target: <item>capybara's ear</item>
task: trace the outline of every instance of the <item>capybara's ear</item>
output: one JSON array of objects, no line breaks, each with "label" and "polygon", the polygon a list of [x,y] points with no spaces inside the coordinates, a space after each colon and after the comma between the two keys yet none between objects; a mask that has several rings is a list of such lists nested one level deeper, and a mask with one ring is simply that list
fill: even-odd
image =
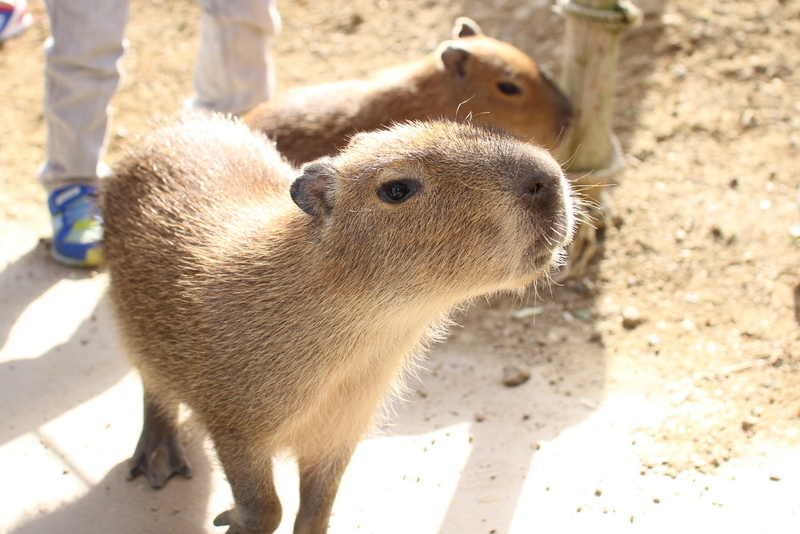
[{"label": "capybara's ear", "polygon": [[467,17],[458,17],[455,22],[452,32],[452,39],[484,35],[484,33],[477,23],[473,20]]},{"label": "capybara's ear", "polygon": [[324,215],[331,211],[334,185],[334,170],[330,163],[330,158],[325,157],[307,164],[302,169],[302,175],[295,179],[290,188],[290,194],[293,201],[306,213],[313,216]]},{"label": "capybara's ear", "polygon": [[463,79],[466,74],[466,64],[471,54],[467,49],[452,41],[442,43],[440,50],[439,56],[440,60],[440,70],[448,70],[456,79]]}]

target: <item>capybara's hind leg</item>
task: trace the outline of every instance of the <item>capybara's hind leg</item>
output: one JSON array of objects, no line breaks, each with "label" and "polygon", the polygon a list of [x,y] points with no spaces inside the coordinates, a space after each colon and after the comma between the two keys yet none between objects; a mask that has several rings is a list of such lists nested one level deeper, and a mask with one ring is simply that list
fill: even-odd
[{"label": "capybara's hind leg", "polygon": [[218,456],[230,484],[235,503],[233,508],[218,515],[214,521],[215,526],[230,525],[227,534],[271,534],[277,529],[281,521],[282,509],[274,484],[272,457],[270,451],[262,449],[257,442],[250,442],[242,436],[221,435],[212,431],[212,436]]},{"label": "capybara's hind leg", "polygon": [[178,426],[178,406],[159,402],[145,387],[144,402],[144,420],[142,432],[132,459],[132,465],[128,478],[131,480],[143,473],[152,488],[162,488],[171,476],[179,473],[188,478],[192,475],[190,466],[182,446]]},{"label": "capybara's hind leg", "polygon": [[294,528],[294,534],[324,534],[327,530],[333,504],[343,475],[352,455],[353,447],[347,447],[338,450],[323,461],[310,461],[302,457],[298,459],[300,474],[300,505]]}]

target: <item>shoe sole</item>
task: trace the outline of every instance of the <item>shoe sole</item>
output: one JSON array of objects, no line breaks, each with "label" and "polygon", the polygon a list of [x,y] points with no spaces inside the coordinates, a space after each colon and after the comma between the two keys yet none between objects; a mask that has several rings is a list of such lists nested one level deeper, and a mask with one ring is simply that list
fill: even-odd
[{"label": "shoe sole", "polygon": [[104,263],[104,259],[102,249],[97,248],[87,251],[87,257],[84,259],[78,259],[60,254],[55,248],[51,248],[51,254],[56,261],[64,266],[78,268],[95,268],[99,267]]}]

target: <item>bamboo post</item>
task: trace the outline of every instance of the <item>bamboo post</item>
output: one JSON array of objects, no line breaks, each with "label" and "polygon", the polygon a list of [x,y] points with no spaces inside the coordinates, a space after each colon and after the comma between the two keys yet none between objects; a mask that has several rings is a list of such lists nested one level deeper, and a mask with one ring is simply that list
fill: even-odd
[{"label": "bamboo post", "polygon": [[[577,183],[588,188],[582,193],[589,198],[588,204],[594,207],[596,223],[602,224],[603,213],[602,188],[593,186],[603,185],[622,168],[621,154],[611,131],[616,66],[619,53],[619,35],[623,31],[641,23],[641,12],[628,0],[558,0],[557,7],[565,17],[565,47],[562,69],[561,86],[573,104],[573,119],[571,127],[558,151],[558,156]],[[563,278],[582,275],[595,250],[596,237],[594,229],[583,222],[569,251],[569,264]]]}]

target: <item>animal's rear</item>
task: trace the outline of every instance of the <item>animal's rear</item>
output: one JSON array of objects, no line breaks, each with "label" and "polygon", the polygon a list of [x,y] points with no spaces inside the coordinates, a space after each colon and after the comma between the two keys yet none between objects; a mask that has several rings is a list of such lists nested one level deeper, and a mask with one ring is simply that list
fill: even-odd
[{"label": "animal's rear", "polygon": [[[105,226],[105,244],[111,281],[110,291],[115,306],[126,311],[117,314],[130,357],[138,364],[142,346],[157,352],[161,341],[186,339],[195,318],[182,316],[181,311],[190,308],[191,291],[186,291],[188,281],[202,273],[209,259],[209,249],[224,255],[225,243],[234,232],[240,232],[259,206],[280,197],[289,203],[287,177],[293,173],[267,140],[241,125],[220,117],[191,114],[173,126],[161,129],[141,141],[115,170],[115,176],[105,181],[103,195]],[[208,246],[214,241],[221,242],[222,246]],[[144,324],[159,326],[145,330]]]}]

